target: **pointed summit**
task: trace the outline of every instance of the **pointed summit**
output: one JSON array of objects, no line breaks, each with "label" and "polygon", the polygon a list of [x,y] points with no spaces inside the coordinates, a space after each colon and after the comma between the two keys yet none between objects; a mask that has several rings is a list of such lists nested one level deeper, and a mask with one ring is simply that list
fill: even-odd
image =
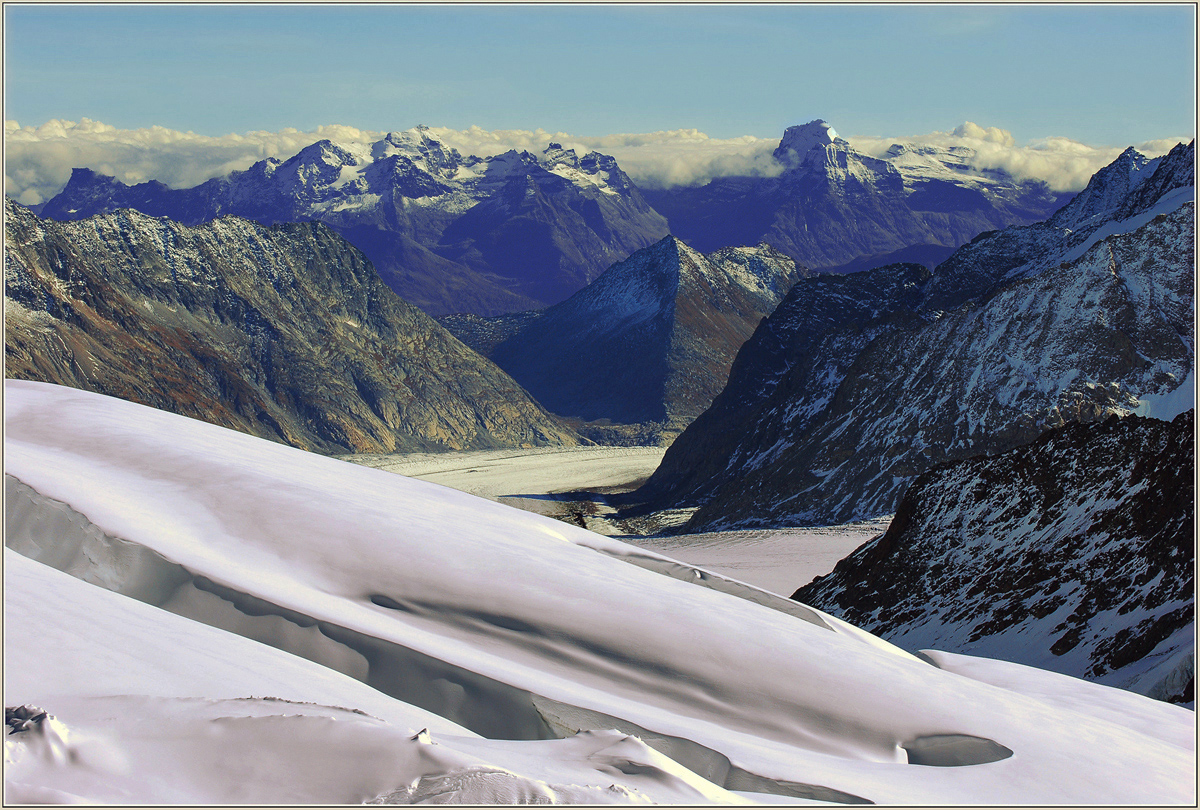
[{"label": "pointed summit", "polygon": [[1110,217],[1119,207],[1126,197],[1140,185],[1158,164],[1158,160],[1153,162],[1130,146],[1111,163],[1095,173],[1084,189],[1050,218],[1049,223],[1057,227],[1074,230]]},{"label": "pointed summit", "polygon": [[[641,425],[658,435],[673,435],[706,408],[723,386],[738,349],[804,271],[784,255],[753,248],[729,248],[706,257],[671,234],[619,262],[568,299],[539,312],[495,322],[497,327],[511,330],[506,338],[486,348],[489,358],[504,369],[552,413],[585,420],[606,420],[617,425]],[[470,345],[471,337],[442,322]]]},{"label": "pointed summit", "polygon": [[823,120],[817,119],[806,124],[789,127],[785,130],[779,146],[773,151],[773,157],[778,161],[790,167],[799,165],[807,154],[815,148],[823,149],[831,144],[846,142],[839,138],[835,130]]}]

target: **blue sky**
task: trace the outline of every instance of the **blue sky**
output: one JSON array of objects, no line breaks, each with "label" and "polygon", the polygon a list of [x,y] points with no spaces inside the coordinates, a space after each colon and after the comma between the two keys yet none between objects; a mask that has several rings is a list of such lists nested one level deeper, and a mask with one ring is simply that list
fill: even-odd
[{"label": "blue sky", "polygon": [[384,131],[424,124],[457,128],[541,128],[587,135],[695,128],[719,139],[741,135],[775,137],[788,125],[822,117],[846,134],[903,135],[950,129],[966,120],[1010,130],[1018,141],[1059,135],[1098,145],[1118,145],[1193,132],[1195,125],[1195,19],[1191,5],[1078,6],[502,6],[22,6],[5,6],[5,118],[26,125],[85,117],[130,130],[153,125],[210,135],[337,123]]}]

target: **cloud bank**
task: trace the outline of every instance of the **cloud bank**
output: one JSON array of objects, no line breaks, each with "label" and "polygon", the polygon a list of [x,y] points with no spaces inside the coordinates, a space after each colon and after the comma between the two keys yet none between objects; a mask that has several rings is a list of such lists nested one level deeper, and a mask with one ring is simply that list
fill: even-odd
[{"label": "cloud bank", "polygon": [[[1042,180],[1055,192],[1080,191],[1096,171],[1112,162],[1126,147],[1094,147],[1063,137],[1038,139],[1019,146],[1010,132],[996,127],[983,127],[968,121],[951,132],[937,132],[905,138],[860,136],[847,138],[858,151],[878,157],[883,155],[891,145],[898,143],[947,147],[962,146],[975,151],[970,164],[976,169],[1000,169],[1021,180]],[[1155,140],[1131,145],[1143,154],[1152,157],[1164,154],[1177,144],[1192,139],[1180,137]]]},{"label": "cloud bank", "polygon": [[291,128],[275,132],[253,132],[215,137],[175,131],[158,126],[128,131],[85,118],[78,122],[53,120],[37,127],[22,127],[15,121],[5,121],[5,194],[24,204],[37,205],[60,191],[69,178],[72,168],[86,167],[133,185],[153,179],[175,188],[191,187],[213,177],[224,175],[268,157],[286,158],[319,139],[372,142],[382,136],[350,127],[328,126],[307,133]]},{"label": "cloud bank", "polygon": [[[52,197],[65,185],[73,167],[86,167],[131,184],[154,179],[176,188],[190,187],[269,157],[286,158],[322,138],[345,143],[371,143],[386,134],[342,125],[321,126],[309,132],[290,128],[275,132],[259,131],[213,137],[155,127],[127,131],[84,118],[77,122],[53,120],[34,128],[6,121],[5,193],[23,204],[36,205]],[[699,185],[719,176],[775,176],[782,170],[771,156],[779,138],[740,137],[720,140],[693,129],[586,137],[542,130],[485,130],[475,126],[462,131],[433,126],[432,133],[464,154],[495,155],[512,149],[541,152],[551,140],[582,152],[594,150],[612,155],[639,185],[650,188]],[[1019,179],[1044,180],[1055,192],[1080,190],[1095,171],[1113,160],[1124,147],[1093,147],[1065,138],[1045,138],[1020,146],[1006,130],[966,122],[954,130],[901,138],[865,136],[847,138],[857,150],[879,156],[895,143],[967,146],[977,153],[972,165],[979,169],[1004,169]],[[1149,156],[1163,154],[1182,138],[1170,138],[1133,145]]]}]

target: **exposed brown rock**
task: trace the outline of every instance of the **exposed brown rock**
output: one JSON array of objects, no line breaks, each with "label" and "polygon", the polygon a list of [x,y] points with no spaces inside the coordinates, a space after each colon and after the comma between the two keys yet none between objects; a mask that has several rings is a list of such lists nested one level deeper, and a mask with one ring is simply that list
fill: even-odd
[{"label": "exposed brown rock", "polygon": [[513,380],[384,286],[365,257],[324,225],[314,223],[270,226],[230,217],[192,228],[126,210],[72,223],[44,220],[6,200],[6,374],[10,377],[64,384],[153,406],[310,450],[326,452],[374,452],[577,444],[578,436],[534,402]]}]

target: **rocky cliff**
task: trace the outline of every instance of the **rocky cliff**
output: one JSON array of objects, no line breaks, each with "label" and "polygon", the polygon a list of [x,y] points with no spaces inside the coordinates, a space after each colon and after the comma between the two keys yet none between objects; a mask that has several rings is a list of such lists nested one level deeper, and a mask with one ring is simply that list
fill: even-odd
[{"label": "rocky cliff", "polygon": [[382,285],[368,259],[326,226],[315,223],[269,226],[229,216],[194,228],[126,210],[69,223],[42,220],[19,205],[5,201],[6,374],[10,377],[57,383],[124,398],[304,448],[326,452],[372,452],[575,444],[579,438],[536,404],[517,383]]},{"label": "rocky cliff", "polygon": [[1005,454],[956,462],[921,474],[908,488],[886,533],[862,546],[828,574],[797,590],[792,598],[833,614],[909,650],[933,649],[1012,661],[1126,688],[1164,700],[1194,701],[1194,409],[1171,421],[1114,416],[1101,423],[1065,425]]}]

